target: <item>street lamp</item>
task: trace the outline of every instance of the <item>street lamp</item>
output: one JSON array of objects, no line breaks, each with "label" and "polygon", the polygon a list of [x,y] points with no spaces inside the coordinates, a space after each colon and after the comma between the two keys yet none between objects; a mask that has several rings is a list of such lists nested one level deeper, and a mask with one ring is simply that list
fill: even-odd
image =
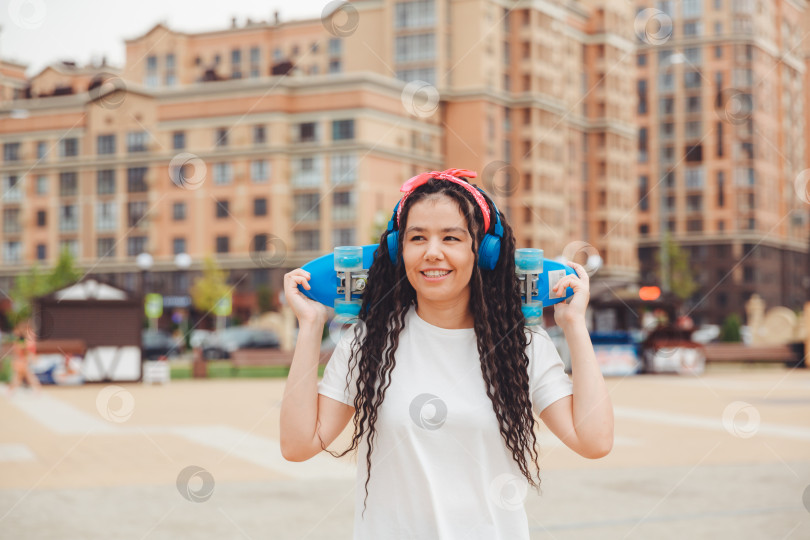
[{"label": "street lamp", "polygon": [[[669,265],[670,267],[669,255],[665,239],[666,219],[664,210],[666,198],[665,190],[662,186],[659,190],[659,254],[661,270],[661,287],[662,293],[666,293],[670,291],[670,286]],[[687,58],[681,53],[673,53],[666,58],[658,68],[665,74],[674,65],[683,64]]]},{"label": "street lamp", "polygon": [[144,252],[139,254],[136,258],[136,264],[141,271],[141,296],[144,296],[146,292],[146,278],[148,270],[153,266],[154,261],[152,255],[148,253]]}]

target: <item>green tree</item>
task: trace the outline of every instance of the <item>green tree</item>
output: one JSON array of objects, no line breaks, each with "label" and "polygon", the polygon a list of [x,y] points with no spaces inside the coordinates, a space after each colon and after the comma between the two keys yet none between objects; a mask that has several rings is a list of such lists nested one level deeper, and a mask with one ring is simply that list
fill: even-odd
[{"label": "green tree", "polygon": [[[669,258],[668,270],[669,286],[672,293],[682,300],[688,299],[698,290],[699,286],[695,280],[694,275],[687,252],[681,249],[679,245],[673,242],[667,234],[664,242]],[[658,269],[657,273],[659,281],[663,283],[662,275],[662,267],[660,253],[656,254],[656,261],[658,265]]]},{"label": "green tree", "polygon": [[720,341],[725,342],[741,342],[741,321],[739,315],[732,313],[726,317],[721,328]]},{"label": "green tree", "polygon": [[33,312],[33,303],[36,298],[50,293],[78,281],[82,275],[80,271],[75,268],[73,257],[66,248],[61,253],[56,265],[48,274],[41,273],[38,266],[34,266],[25,274],[18,275],[15,279],[14,285],[10,293],[12,301],[12,309],[8,321],[14,326],[30,318]]},{"label": "green tree", "polygon": [[258,309],[260,313],[264,313],[269,311],[273,311],[273,292],[271,288],[266,285],[262,285],[257,288],[256,293],[257,297]]},{"label": "green tree", "polygon": [[225,271],[220,268],[215,259],[209,256],[203,261],[203,274],[195,279],[190,290],[193,305],[197,309],[206,312],[212,311],[219,300],[228,294],[230,288],[227,283]]},{"label": "green tree", "polygon": [[82,273],[74,267],[74,258],[67,249],[63,249],[55,266],[47,277],[47,281],[49,292],[54,291],[76,282],[82,277]]}]

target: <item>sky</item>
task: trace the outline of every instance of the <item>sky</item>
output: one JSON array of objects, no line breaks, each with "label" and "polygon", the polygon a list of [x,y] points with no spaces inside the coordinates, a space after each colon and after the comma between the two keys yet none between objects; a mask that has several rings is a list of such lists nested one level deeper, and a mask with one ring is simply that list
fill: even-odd
[{"label": "sky", "polygon": [[140,36],[161,21],[177,31],[194,32],[230,28],[232,17],[236,17],[239,25],[244,25],[246,19],[270,21],[275,10],[279,12],[281,21],[319,17],[330,0],[264,0],[136,0],[3,0],[0,4],[0,57],[27,65],[26,75],[33,76],[50,63],[62,60],[72,60],[82,65],[106,55],[108,63],[122,68],[125,55],[124,40]]}]

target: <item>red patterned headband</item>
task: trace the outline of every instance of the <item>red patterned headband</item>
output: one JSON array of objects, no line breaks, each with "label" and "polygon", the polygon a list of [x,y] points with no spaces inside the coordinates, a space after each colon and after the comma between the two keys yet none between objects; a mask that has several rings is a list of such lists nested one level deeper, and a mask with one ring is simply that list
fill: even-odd
[{"label": "red patterned headband", "polygon": [[473,178],[477,177],[477,172],[463,169],[449,169],[444,171],[435,171],[423,173],[413,177],[404,183],[400,190],[404,193],[397,209],[397,224],[401,223],[401,212],[406,199],[415,189],[424,184],[432,178],[446,180],[458,184],[472,194],[475,200],[481,209],[483,214],[485,231],[489,231],[490,221],[490,210],[482,194],[472,185],[460,179],[460,177]]}]

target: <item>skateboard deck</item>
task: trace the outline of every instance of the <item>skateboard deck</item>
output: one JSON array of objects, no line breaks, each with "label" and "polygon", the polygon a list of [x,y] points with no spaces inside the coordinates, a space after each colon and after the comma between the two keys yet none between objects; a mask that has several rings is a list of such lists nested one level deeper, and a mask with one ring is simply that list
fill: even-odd
[{"label": "skateboard deck", "polygon": [[[362,294],[367,282],[368,270],[373,262],[377,244],[360,246],[344,246],[335,248],[335,252],[317,258],[305,264],[302,268],[311,274],[309,282],[311,289],[306,291],[300,284],[298,289],[306,296],[335,310],[337,317],[347,320],[355,319],[359,314],[362,302]],[[564,295],[552,296],[552,287],[565,275],[575,274],[574,270],[568,266],[554,260],[544,259],[542,249],[518,249],[516,253],[516,272],[521,280],[522,302],[522,309],[528,324],[538,324],[542,318],[542,309],[562,301],[573,295],[571,287],[567,288]],[[531,301],[526,303],[527,292]]]}]

